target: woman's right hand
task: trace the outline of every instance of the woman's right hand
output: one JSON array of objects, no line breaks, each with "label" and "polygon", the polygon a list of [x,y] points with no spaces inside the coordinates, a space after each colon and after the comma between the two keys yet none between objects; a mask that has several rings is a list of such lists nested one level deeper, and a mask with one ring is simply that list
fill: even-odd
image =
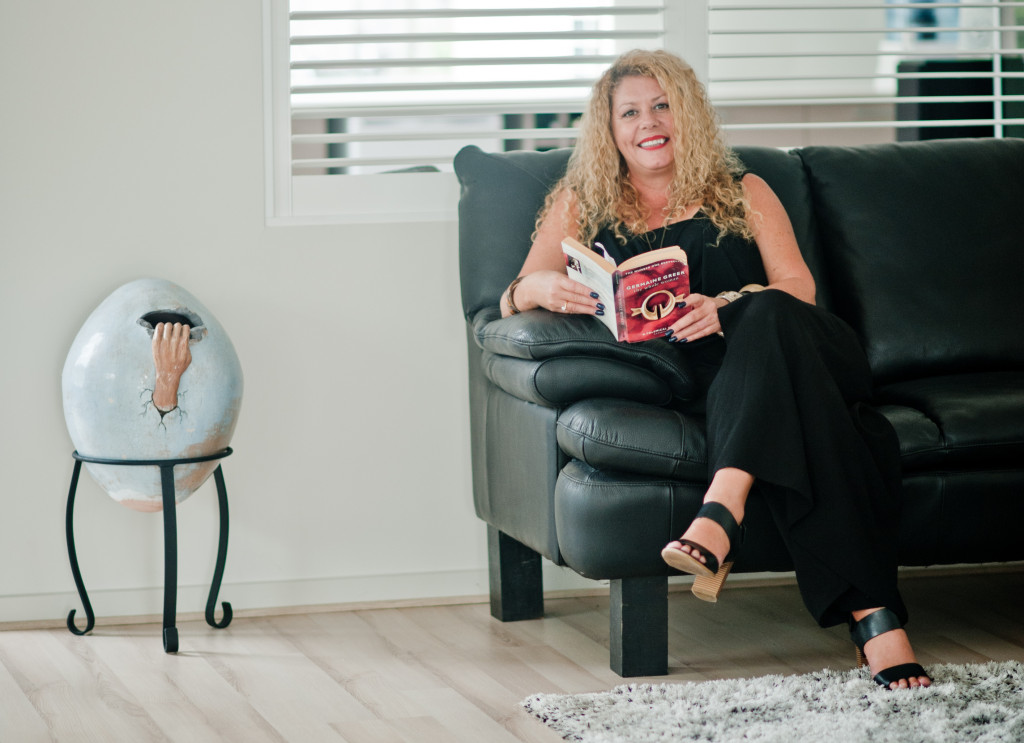
[{"label": "woman's right hand", "polygon": [[686,306],[690,308],[684,315],[671,326],[667,334],[667,339],[673,342],[683,342],[692,341],[712,335],[722,330],[721,322],[718,315],[718,310],[729,303],[727,299],[708,297],[694,292],[685,298]]},{"label": "woman's right hand", "polygon": [[[603,315],[605,310],[604,305],[599,302],[596,294],[586,286],[572,279],[562,272],[551,270],[539,270],[526,275],[514,290],[514,303],[520,311],[541,307],[553,312],[564,314],[580,314]],[[503,315],[508,316],[509,312],[503,301]]]}]

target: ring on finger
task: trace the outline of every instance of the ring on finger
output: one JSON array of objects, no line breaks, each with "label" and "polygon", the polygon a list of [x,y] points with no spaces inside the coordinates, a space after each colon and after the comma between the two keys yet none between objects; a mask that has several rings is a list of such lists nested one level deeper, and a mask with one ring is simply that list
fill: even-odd
[{"label": "ring on finger", "polygon": [[566,312],[568,304],[568,302],[563,302],[563,303],[560,309],[561,309],[562,312]]}]

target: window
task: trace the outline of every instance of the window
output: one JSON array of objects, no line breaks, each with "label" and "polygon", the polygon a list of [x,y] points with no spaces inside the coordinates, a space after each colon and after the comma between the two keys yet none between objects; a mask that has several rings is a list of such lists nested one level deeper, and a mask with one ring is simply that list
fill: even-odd
[{"label": "window", "polygon": [[993,2],[921,0],[880,0],[873,2],[745,2],[741,0],[712,0],[709,5],[709,91],[732,143],[795,146],[810,144],[849,144],[962,136],[1024,136],[1024,69],[1021,44],[1024,2]]},{"label": "window", "polygon": [[[574,124],[594,79],[621,52],[634,47],[665,48],[684,56],[706,82],[731,143],[788,146],[827,142],[855,143],[938,136],[1019,135],[1024,105],[1020,23],[1024,2],[877,0],[768,2],[757,0],[393,0],[265,0],[268,35],[268,212],[271,220],[378,220],[451,218],[458,195],[450,164],[455,151],[470,142],[489,150],[564,147],[575,139]],[[942,128],[946,118],[961,128]]]},{"label": "window", "polygon": [[454,179],[445,175],[457,150],[470,142],[490,150],[566,146],[576,137],[573,125],[597,76],[622,51],[639,46],[654,48],[666,45],[665,18],[681,11],[666,11],[664,0],[463,0],[420,0],[416,3],[381,0],[267,0],[271,45],[273,188],[270,198],[273,216],[312,216],[329,212],[334,204],[345,204],[358,213],[385,213],[419,220],[441,212],[449,216],[457,200]]}]

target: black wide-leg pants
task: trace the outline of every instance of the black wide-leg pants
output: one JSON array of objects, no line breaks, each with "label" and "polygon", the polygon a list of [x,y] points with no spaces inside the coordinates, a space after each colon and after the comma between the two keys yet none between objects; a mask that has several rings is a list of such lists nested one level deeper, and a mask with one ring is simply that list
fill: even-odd
[{"label": "black wide-leg pants", "polygon": [[721,364],[707,392],[709,473],[735,466],[753,475],[791,554],[800,591],[807,608],[822,627],[846,622],[852,610],[884,606],[894,611],[904,623],[908,615],[897,588],[897,527],[900,481],[898,442],[890,423],[867,404],[873,389],[867,359],[854,331],[834,315],[780,291],[768,290],[742,298],[719,311],[726,345]]}]

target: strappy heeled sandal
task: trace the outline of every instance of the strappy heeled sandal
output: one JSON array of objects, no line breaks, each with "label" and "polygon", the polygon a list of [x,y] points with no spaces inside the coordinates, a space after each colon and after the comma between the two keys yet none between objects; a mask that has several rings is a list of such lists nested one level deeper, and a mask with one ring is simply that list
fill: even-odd
[{"label": "strappy heeled sandal", "polygon": [[[902,628],[902,624],[894,612],[887,608],[883,608],[868,615],[856,623],[850,619],[851,638],[856,647],[856,656],[858,667],[867,665],[864,647],[868,641],[884,633]],[[884,669],[873,677],[874,682],[888,689],[892,683],[913,677],[930,676],[919,663],[903,663]]]},{"label": "strappy heeled sandal", "polygon": [[699,599],[710,602],[716,602],[733,565],[733,558],[739,546],[742,542],[745,531],[726,507],[716,502],[709,502],[702,505],[694,519],[706,518],[718,524],[725,532],[730,544],[730,550],[720,566],[714,554],[704,546],[691,540],[679,538],[678,542],[698,551],[706,558],[706,563],[700,561],[691,554],[667,545],[661,552],[663,560],[672,567],[695,576],[691,592]]}]

